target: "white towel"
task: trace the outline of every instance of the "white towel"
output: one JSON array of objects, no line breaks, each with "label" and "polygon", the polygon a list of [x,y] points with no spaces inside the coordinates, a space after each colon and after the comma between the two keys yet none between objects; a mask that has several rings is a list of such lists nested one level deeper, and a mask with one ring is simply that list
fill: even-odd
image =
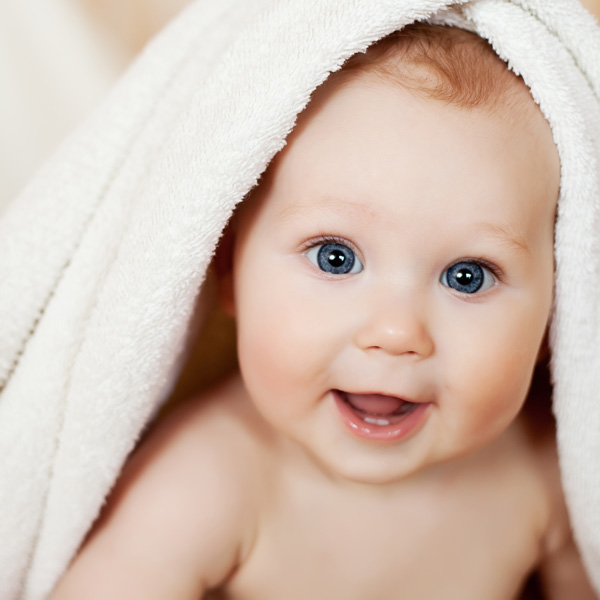
[{"label": "white towel", "polygon": [[232,212],[282,145],[313,90],[348,57],[387,34],[416,20],[429,19],[465,23],[490,41],[498,53],[524,78],[552,127],[562,162],[562,183],[556,237],[557,285],[551,340],[561,469],[576,538],[595,587],[600,590],[600,412],[600,37],[593,18],[572,0],[219,0],[198,0],[153,41],[91,119],[63,145],[0,222],[0,599],[44,599],[82,540],[145,424],[167,394],[176,376],[191,313],[218,238]]}]

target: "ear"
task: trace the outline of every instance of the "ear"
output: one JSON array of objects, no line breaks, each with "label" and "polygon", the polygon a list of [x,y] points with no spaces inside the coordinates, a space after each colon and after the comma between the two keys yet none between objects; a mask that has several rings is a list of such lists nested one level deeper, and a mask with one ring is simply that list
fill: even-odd
[{"label": "ear", "polygon": [[219,306],[231,317],[235,317],[235,308],[233,278],[233,257],[235,242],[235,237],[234,230],[230,222],[227,226],[217,247],[213,261],[217,282]]}]

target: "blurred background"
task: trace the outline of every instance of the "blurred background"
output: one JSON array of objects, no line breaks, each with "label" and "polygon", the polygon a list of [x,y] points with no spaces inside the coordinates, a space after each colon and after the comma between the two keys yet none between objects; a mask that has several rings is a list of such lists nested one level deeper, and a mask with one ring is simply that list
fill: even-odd
[{"label": "blurred background", "polygon": [[[0,0],[0,212],[19,191],[51,151],[88,113],[154,34],[192,0]],[[581,0],[582,4],[600,20],[600,0]]]},{"label": "blurred background", "polygon": [[0,213],[19,192],[41,163],[60,142],[89,112],[155,33],[188,4],[191,0],[0,0]]}]

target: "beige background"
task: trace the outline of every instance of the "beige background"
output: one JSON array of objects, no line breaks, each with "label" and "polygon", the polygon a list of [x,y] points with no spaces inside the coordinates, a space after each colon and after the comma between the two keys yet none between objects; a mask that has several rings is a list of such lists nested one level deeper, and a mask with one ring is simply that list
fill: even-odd
[{"label": "beige background", "polygon": [[16,196],[44,159],[95,105],[149,39],[169,20],[187,4],[189,0],[0,0],[0,212]]},{"label": "beige background", "polygon": [[599,18],[600,18],[600,0],[581,0],[582,4]]}]

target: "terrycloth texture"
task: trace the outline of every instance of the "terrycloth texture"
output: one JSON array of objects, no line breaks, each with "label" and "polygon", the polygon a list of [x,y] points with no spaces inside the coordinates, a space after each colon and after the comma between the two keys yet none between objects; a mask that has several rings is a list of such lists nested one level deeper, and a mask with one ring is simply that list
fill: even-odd
[{"label": "terrycloth texture", "polygon": [[0,222],[0,591],[0,599],[44,599],[78,546],[148,419],[167,395],[177,373],[190,316],[211,255],[229,215],[282,145],[313,90],[347,58],[381,37],[413,21],[429,18],[450,5],[457,11],[437,15],[435,20],[462,23],[489,39],[514,70],[522,74],[552,127],[562,162],[562,189],[556,233],[556,306],[551,338],[559,448],[566,492],[576,536],[593,581],[600,590],[600,424],[600,203],[600,35],[592,18],[573,0],[221,0],[197,1],[152,43],[94,116],[57,153]]}]

